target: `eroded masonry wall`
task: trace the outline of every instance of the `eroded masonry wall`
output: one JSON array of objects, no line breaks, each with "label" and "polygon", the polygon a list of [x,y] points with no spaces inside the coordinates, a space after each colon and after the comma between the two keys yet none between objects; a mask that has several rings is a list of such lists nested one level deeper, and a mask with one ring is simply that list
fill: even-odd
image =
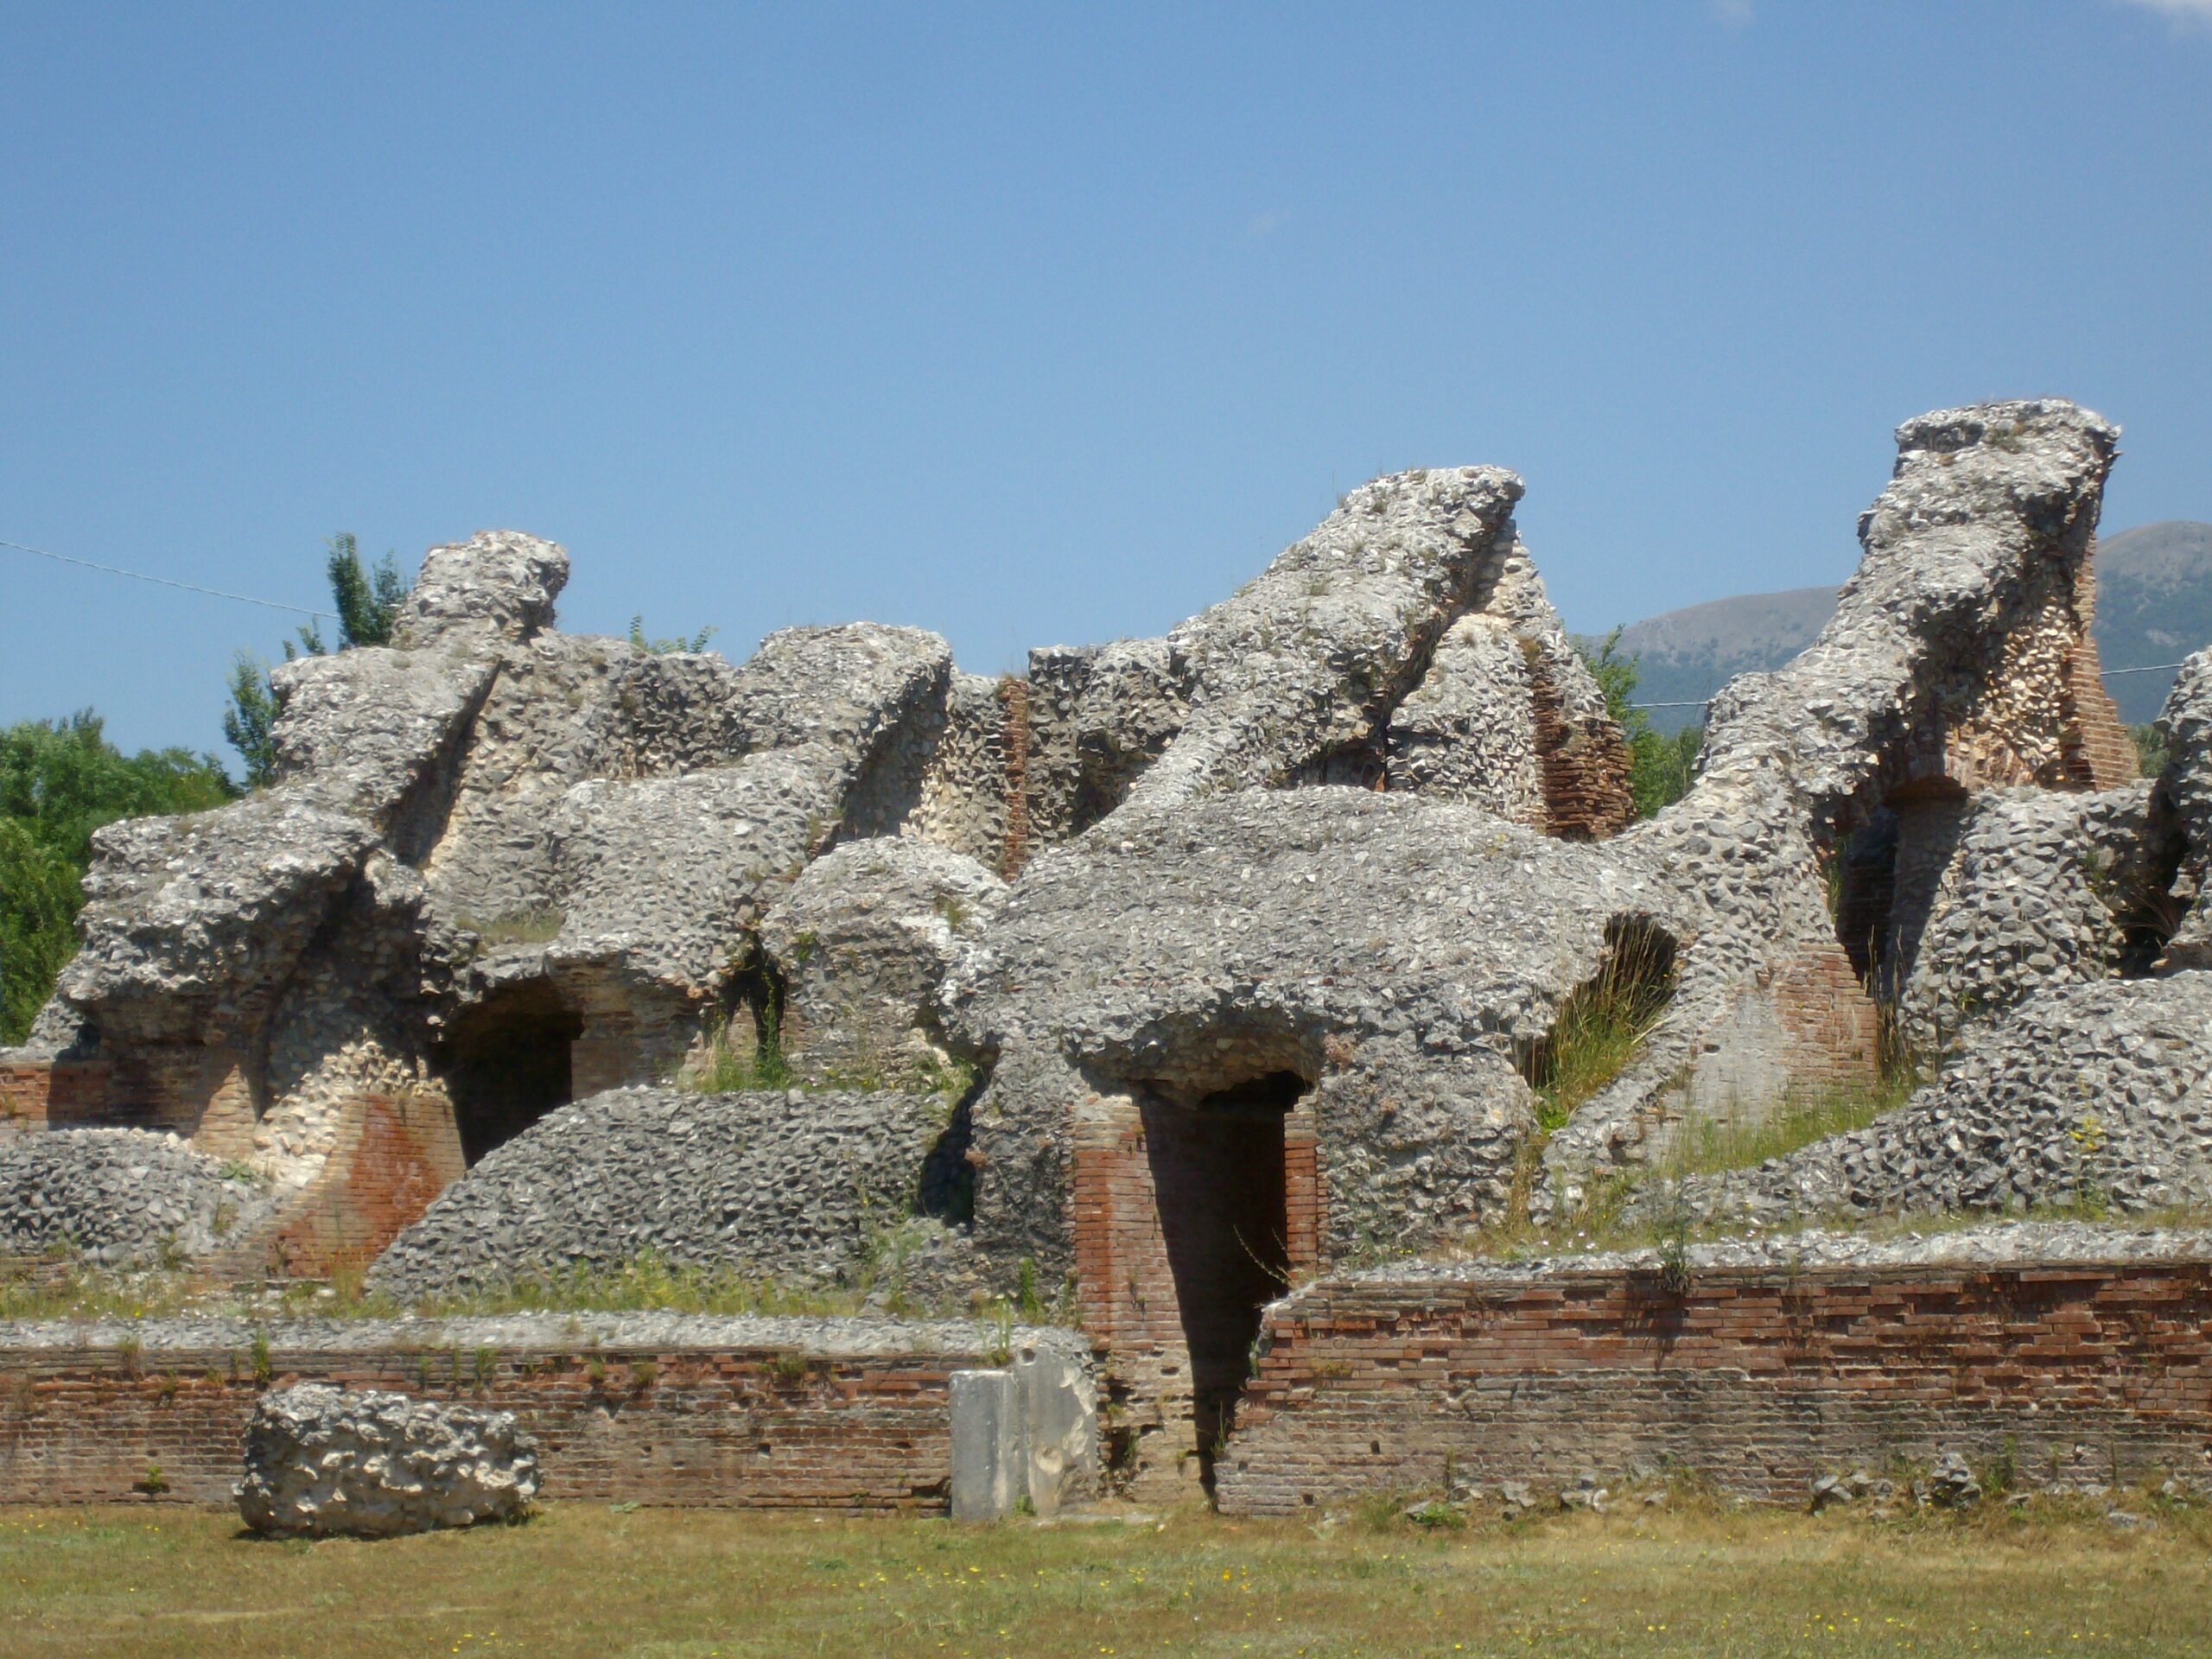
[{"label": "eroded masonry wall", "polygon": [[1264,1351],[1216,1482],[1220,1506],[1234,1513],[1289,1515],[1371,1491],[1440,1490],[1450,1480],[1569,1485],[1583,1472],[1672,1465],[1755,1500],[1801,1503],[1821,1473],[1931,1463],[1942,1452],[2012,1461],[2023,1483],[2128,1481],[2161,1473],[2202,1477],[2212,1426],[2212,1262],[2186,1262],[1948,1268],[1706,1270],[1676,1290],[1656,1270],[1413,1274],[1321,1282],[1271,1309]]},{"label": "eroded masonry wall", "polygon": [[779,1341],[758,1331],[722,1343],[597,1338],[546,1319],[531,1338],[497,1342],[496,1332],[387,1325],[299,1338],[276,1328],[259,1350],[247,1330],[165,1332],[152,1325],[138,1341],[32,1342],[0,1326],[0,1503],[74,1503],[156,1499],[226,1504],[238,1474],[245,1427],[263,1391],[305,1381],[386,1389],[514,1411],[539,1443],[545,1498],[829,1510],[943,1510],[951,1468],[950,1380],[953,1370],[991,1365],[988,1332],[972,1327],[883,1327],[864,1345],[819,1341],[823,1321],[725,1321],[724,1325],[798,1325]]},{"label": "eroded masonry wall", "polygon": [[1109,1459],[1131,1491],[1147,1497],[1166,1497],[1211,1477],[1214,1449],[1231,1424],[1261,1308],[1294,1274],[1310,1274],[1319,1263],[1322,1199],[1316,1119],[1305,1100],[1273,1113],[1185,1107],[1155,1097],[1115,1096],[1077,1135],[1072,1179],[1076,1274],[1085,1332],[1100,1350],[1110,1412],[1106,1430]]}]

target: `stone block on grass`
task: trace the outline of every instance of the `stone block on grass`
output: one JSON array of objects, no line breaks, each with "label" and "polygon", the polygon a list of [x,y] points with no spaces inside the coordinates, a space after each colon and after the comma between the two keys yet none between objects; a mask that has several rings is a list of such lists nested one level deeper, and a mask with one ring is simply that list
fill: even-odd
[{"label": "stone block on grass", "polygon": [[513,1414],[416,1399],[397,1392],[342,1390],[328,1384],[306,1383],[264,1395],[247,1432],[245,1478],[233,1494],[248,1528],[273,1535],[389,1536],[521,1517],[539,1488],[535,1440],[520,1431]]}]

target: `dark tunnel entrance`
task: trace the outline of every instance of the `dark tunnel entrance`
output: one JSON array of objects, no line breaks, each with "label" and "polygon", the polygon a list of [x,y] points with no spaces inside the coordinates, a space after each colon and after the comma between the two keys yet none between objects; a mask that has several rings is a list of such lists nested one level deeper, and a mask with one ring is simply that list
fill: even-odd
[{"label": "dark tunnel entrance", "polygon": [[571,1045],[582,1033],[582,1019],[564,1006],[550,984],[537,982],[500,991],[459,1016],[439,1056],[466,1161],[472,1166],[487,1154],[573,1097]]},{"label": "dark tunnel entrance", "polygon": [[1282,1294],[1289,1284],[1291,1258],[1286,1118],[1311,1085],[1297,1072],[1279,1070],[1205,1095],[1190,1107],[1153,1097],[1143,1108],[1145,1141],[1166,1253],[1188,1353],[1201,1477],[1210,1492],[1215,1458],[1235,1424],[1236,1408],[1249,1375],[1262,1306]]}]

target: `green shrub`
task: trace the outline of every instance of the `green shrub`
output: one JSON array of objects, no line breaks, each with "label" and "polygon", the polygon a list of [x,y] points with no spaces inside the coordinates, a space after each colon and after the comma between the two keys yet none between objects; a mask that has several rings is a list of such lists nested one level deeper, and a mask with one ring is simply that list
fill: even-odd
[{"label": "green shrub", "polygon": [[73,923],[84,901],[79,881],[90,864],[92,836],[101,826],[130,817],[194,812],[221,805],[237,792],[214,759],[175,748],[125,755],[105,740],[102,721],[87,709],[61,721],[28,721],[0,730],[0,1046],[20,1043],[77,945]]},{"label": "green shrub", "polygon": [[696,653],[704,651],[708,642],[718,630],[713,626],[705,626],[689,637],[648,638],[645,631],[640,613],[632,618],[627,634],[628,643],[635,649],[658,655]]}]

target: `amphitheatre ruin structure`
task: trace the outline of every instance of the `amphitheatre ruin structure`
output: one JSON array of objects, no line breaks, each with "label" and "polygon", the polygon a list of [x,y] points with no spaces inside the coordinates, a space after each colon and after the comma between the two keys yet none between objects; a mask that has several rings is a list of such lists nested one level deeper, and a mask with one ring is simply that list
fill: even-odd
[{"label": "amphitheatre ruin structure", "polygon": [[[2141,778],[2090,641],[2096,526],[2118,429],[2053,399],[1943,410],[1906,422],[1834,621],[1795,662],[1719,695],[1688,795],[1637,821],[1625,743],[1515,527],[1521,479],[1483,466],[1378,477],[1235,594],[1158,639],[1033,652],[1026,676],[963,674],[935,634],[874,624],[783,630],[742,663],[556,631],[563,550],[505,531],[429,551],[393,640],[281,668],[277,780],[218,811],[101,830],[76,956],[25,1047],[0,1052],[0,1243],[18,1274],[175,1273],[213,1287],[361,1274],[391,1317],[267,1319],[248,1312],[0,1325],[0,1498],[125,1497],[158,1461],[172,1498],[223,1498],[255,1401],[282,1380],[359,1383],[505,1405],[537,1433],[547,1495],[972,1513],[1205,1491],[1225,1510],[1284,1514],[1372,1491],[1578,1491],[1676,1468],[1758,1499],[1801,1502],[1821,1477],[2007,1454],[2049,1484],[2212,1478],[2212,658],[2192,658],[2164,715],[2164,771]],[[439,1312],[640,1262],[734,1274],[791,1297],[849,1291],[850,1315]],[[1633,1030],[1604,1076],[1561,1084],[1599,1009]]]}]

